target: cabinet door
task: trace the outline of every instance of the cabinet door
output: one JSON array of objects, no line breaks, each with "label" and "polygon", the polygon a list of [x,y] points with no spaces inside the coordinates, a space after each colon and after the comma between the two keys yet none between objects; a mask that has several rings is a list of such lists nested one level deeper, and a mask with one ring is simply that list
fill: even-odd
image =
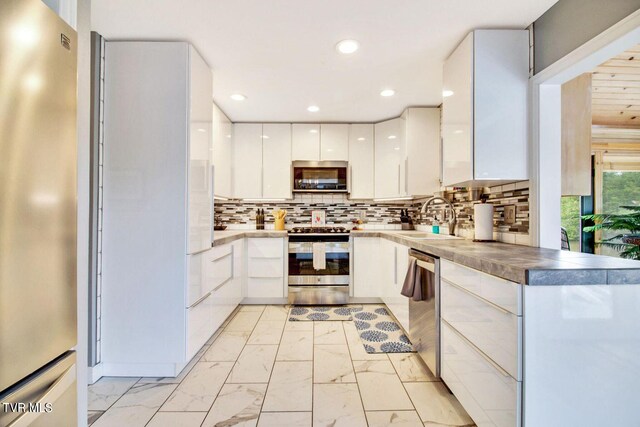
[{"label": "cabinet door", "polygon": [[239,198],[262,198],[262,124],[242,124],[234,124],[234,197]]},{"label": "cabinet door", "polygon": [[405,186],[407,195],[418,196],[431,195],[436,192],[440,191],[440,171],[441,167],[440,140],[440,108],[410,108],[405,111],[406,123],[406,142],[407,146],[406,167],[405,173],[406,179]]},{"label": "cabinet door", "polygon": [[374,124],[353,124],[349,126],[349,150],[348,157],[349,159],[350,199],[372,199],[374,196]]},{"label": "cabinet door", "polygon": [[292,160],[303,160],[316,161],[320,160],[320,128],[318,124],[292,124]]},{"label": "cabinet door", "polygon": [[190,360],[206,342],[215,331],[214,326],[214,299],[210,292],[207,296],[201,299],[191,306],[186,309],[187,326],[186,349],[187,360]]},{"label": "cabinet door", "polygon": [[212,289],[207,289],[207,282],[206,277],[207,273],[206,268],[206,257],[209,251],[196,254],[187,255],[187,267],[188,271],[187,282],[187,307],[193,304],[209,292]]},{"label": "cabinet door", "polygon": [[[353,239],[353,293],[354,297],[380,297],[381,293],[381,266],[382,262],[372,262],[372,260],[380,260],[382,252],[380,248],[381,242],[381,238],[370,238],[362,237]],[[386,262],[392,260],[383,260]]]},{"label": "cabinet door", "polygon": [[406,194],[404,184],[405,180],[404,173],[406,154],[405,150],[406,148],[404,139],[405,131],[404,125],[405,121],[401,118],[394,119],[375,124],[375,197],[380,198],[397,197]]},{"label": "cabinet door", "polygon": [[[474,74],[473,93],[474,147],[473,151],[474,163],[474,180],[528,180],[527,167],[527,110],[529,71],[529,32],[525,30],[477,30],[473,32],[474,42]],[[590,195],[590,145],[584,162],[589,170],[586,179],[589,187],[585,190]],[[591,114],[588,114],[586,130],[590,136]]]},{"label": "cabinet door", "polygon": [[212,75],[210,69],[194,48],[189,46],[190,68],[189,153],[188,190],[188,254],[210,248],[212,237],[213,199],[210,150],[212,146],[212,128],[213,112],[211,99],[212,87]]},{"label": "cabinet door", "polygon": [[450,91],[451,95],[443,98],[442,117],[442,132],[443,144],[442,148],[443,168],[443,185],[448,186],[468,181],[473,179],[472,149],[473,137],[472,114],[473,90],[473,33],[470,33],[462,42],[445,62],[443,76],[443,91]]},{"label": "cabinet door", "polygon": [[400,323],[403,328],[407,331],[409,330],[409,299],[400,294],[403,285],[408,265],[408,247],[389,241],[382,239],[381,244],[381,250],[382,254],[380,258],[382,273],[380,274],[381,280],[381,297],[392,313]]},{"label": "cabinet door", "polygon": [[262,197],[267,198],[292,198],[291,187],[291,124],[263,124],[262,158],[263,158],[263,192]]},{"label": "cabinet door", "polygon": [[232,175],[232,126],[230,121],[218,107],[213,105],[213,139],[212,162],[214,166],[214,195],[223,197],[232,198],[232,193],[231,183]]},{"label": "cabinet door", "polygon": [[237,303],[240,303],[246,292],[245,285],[246,270],[245,259],[245,240],[241,239],[232,243],[233,247],[233,280],[234,294],[237,298]]},{"label": "cabinet door", "polygon": [[349,124],[321,124],[320,135],[320,146],[321,150],[320,155],[320,160],[327,160],[348,161]]}]

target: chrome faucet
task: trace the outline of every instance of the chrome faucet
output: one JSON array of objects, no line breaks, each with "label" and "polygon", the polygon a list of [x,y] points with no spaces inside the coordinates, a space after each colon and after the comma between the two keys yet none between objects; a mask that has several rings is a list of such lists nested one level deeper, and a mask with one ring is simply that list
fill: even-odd
[{"label": "chrome faucet", "polygon": [[[447,200],[443,198],[438,196],[434,196],[426,201],[423,205],[420,212],[422,214],[426,213],[427,207],[435,201],[441,201],[447,204],[448,209],[450,212],[450,218],[448,224],[449,234],[453,236],[455,235],[455,229],[457,224],[457,220],[455,211],[452,204]],[[447,220],[446,219],[447,215],[445,214],[443,219]]]}]

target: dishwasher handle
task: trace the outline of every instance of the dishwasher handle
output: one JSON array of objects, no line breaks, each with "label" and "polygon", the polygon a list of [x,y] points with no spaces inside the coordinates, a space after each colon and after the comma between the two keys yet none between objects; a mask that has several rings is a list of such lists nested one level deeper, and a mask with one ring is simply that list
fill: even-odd
[{"label": "dishwasher handle", "polygon": [[421,268],[425,269],[433,273],[435,273],[435,265],[436,264],[423,261],[414,257],[411,257],[411,258],[416,260],[417,265]]}]

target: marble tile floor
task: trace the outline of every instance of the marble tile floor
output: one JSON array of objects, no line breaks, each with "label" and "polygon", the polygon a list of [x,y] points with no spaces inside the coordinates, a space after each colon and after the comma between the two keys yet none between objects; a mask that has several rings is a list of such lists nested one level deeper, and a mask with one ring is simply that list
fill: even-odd
[{"label": "marble tile floor", "polygon": [[269,427],[317,427],[474,426],[473,422],[456,399],[441,382],[437,382],[414,353],[367,354],[351,321],[321,321],[287,322],[288,307],[275,305],[261,306],[240,306],[211,338],[177,378],[121,378],[105,377],[89,387],[88,424],[97,427]]}]

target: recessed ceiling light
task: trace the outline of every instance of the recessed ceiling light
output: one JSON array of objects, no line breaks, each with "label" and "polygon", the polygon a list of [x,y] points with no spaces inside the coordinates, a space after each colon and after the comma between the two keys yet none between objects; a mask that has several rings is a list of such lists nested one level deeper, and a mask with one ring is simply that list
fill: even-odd
[{"label": "recessed ceiling light", "polygon": [[443,90],[442,95],[444,97],[449,97],[453,95],[454,93],[453,91],[449,90]]},{"label": "recessed ceiling light", "polygon": [[315,105],[312,105],[307,108],[307,110],[310,112],[317,112],[319,111],[319,107]]},{"label": "recessed ceiling light", "polygon": [[201,128],[196,129],[200,132],[204,132],[202,133],[206,132],[206,130],[202,128]]},{"label": "recessed ceiling light", "polygon": [[396,139],[396,136],[395,135],[392,135],[388,136],[388,139]]},{"label": "recessed ceiling light", "polygon": [[364,137],[360,137],[356,139],[359,141],[365,141],[365,138]]},{"label": "recessed ceiling light", "polygon": [[265,135],[262,135],[262,139],[269,139],[269,136]]},{"label": "recessed ceiling light", "polygon": [[231,138],[232,135],[231,134],[227,134],[226,136],[227,138]]},{"label": "recessed ceiling light", "polygon": [[340,53],[345,54],[351,54],[357,51],[359,47],[359,43],[355,40],[346,39],[348,40],[343,40],[339,42],[336,46],[336,48]]},{"label": "recessed ceiling light", "polygon": [[395,93],[396,92],[392,89],[385,89],[380,92],[380,95],[384,97],[389,97],[394,95]]},{"label": "recessed ceiling light", "polygon": [[462,134],[463,132],[463,130],[456,130],[455,129],[454,134]]},{"label": "recessed ceiling light", "polygon": [[236,93],[237,94],[233,94],[229,97],[232,97],[230,98],[236,101],[244,101],[246,98],[246,96],[242,94]]},{"label": "recessed ceiling light", "polygon": [[316,129],[312,129],[308,131],[313,134],[318,133],[318,130]]},{"label": "recessed ceiling light", "polygon": [[400,147],[394,147],[394,150],[399,151],[400,149]]}]

